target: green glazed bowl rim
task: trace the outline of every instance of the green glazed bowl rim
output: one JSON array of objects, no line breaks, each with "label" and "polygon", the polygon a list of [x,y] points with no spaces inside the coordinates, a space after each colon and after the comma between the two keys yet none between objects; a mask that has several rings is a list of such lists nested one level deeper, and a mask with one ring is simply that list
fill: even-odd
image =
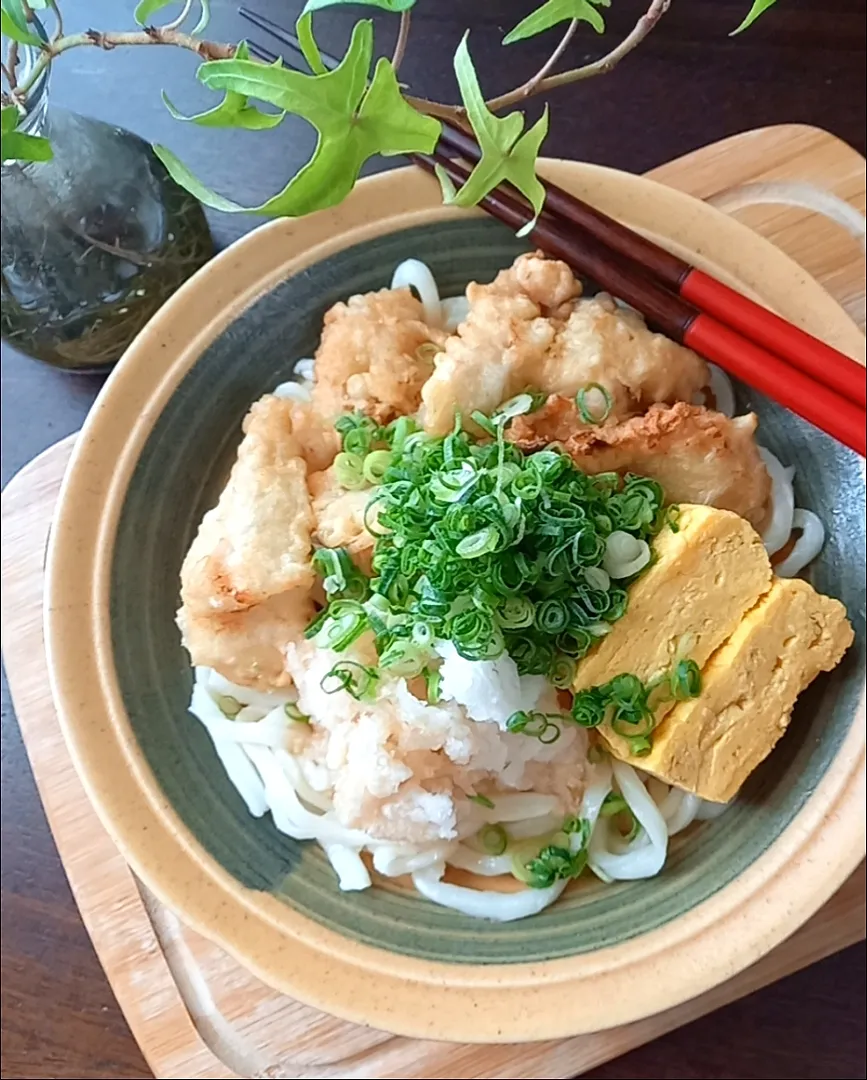
[{"label": "green glazed bowl rim", "polygon": [[[476,1042],[550,1039],[629,1023],[698,995],[754,962],[819,909],[864,857],[865,713],[863,693],[852,726],[820,782],[785,831],[747,870],[700,905],[647,934],[579,956],[528,964],[459,965],[427,961],[362,944],[316,923],[269,895],[247,889],[203,851],[166,800],[136,743],[123,704],[114,667],[108,611],[113,541],[127,486],[145,439],[180,381],[206,348],[240,313],[284,279],[339,251],[378,236],[424,224],[455,220],[463,212],[440,205],[436,185],[413,169],[400,169],[363,181],[342,206],[307,219],[273,221],[235,243],[186,283],[142,332],[108,381],[77,442],[63,485],[50,541],[46,582],[46,641],[55,703],[74,762],[103,823],[137,874],[159,899],[274,988],[335,1015],[409,1036]],[[863,362],[864,336],[831,297],[795,263],[754,232],[693,198],[658,183],[597,166],[552,160],[545,162],[545,175],[726,280]]]}]

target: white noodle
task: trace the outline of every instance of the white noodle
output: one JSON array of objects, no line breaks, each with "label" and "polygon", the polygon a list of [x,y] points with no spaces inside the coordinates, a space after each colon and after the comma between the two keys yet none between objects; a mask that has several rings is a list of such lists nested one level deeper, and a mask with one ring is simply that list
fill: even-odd
[{"label": "white noodle", "polygon": [[627,844],[615,835],[615,827],[611,819],[599,818],[590,839],[587,865],[604,881],[633,880],[651,877],[658,873],[664,864],[667,852],[668,834],[666,823],[655,803],[632,767],[616,760],[611,763],[620,792],[641,827],[638,836]]},{"label": "white noodle", "polygon": [[721,816],[730,807],[731,803],[716,803],[706,800],[702,800],[698,808],[696,814],[696,820],[702,821],[713,820]]},{"label": "white noodle", "polygon": [[682,792],[682,797],[676,810],[666,821],[669,838],[685,829],[695,820],[701,801],[699,797],[693,794]]},{"label": "white noodle", "polygon": [[715,406],[716,410],[728,417],[733,417],[735,413],[735,396],[731,381],[726,373],[715,364],[709,363],[708,366],[710,373],[709,385],[714,397]]},{"label": "white noodle", "polygon": [[450,866],[483,876],[492,877],[511,874],[512,858],[511,854],[491,855],[477,852],[463,845],[458,845],[448,856],[446,860]]},{"label": "white noodle", "polygon": [[361,891],[371,886],[371,879],[367,869],[357,850],[340,844],[324,844],[323,848],[333,868],[338,876],[339,888],[343,891]]},{"label": "white noodle", "polygon": [[564,821],[561,814],[549,814],[544,816],[531,818],[510,823],[507,831],[510,839],[519,840],[544,836],[559,829]]},{"label": "white noodle", "polygon": [[538,913],[555,901],[565,888],[566,882],[560,881],[545,889],[535,889],[529,888],[510,893],[472,889],[441,882],[445,867],[441,863],[412,875],[412,879],[417,891],[431,901],[469,916],[503,922],[525,918]]},{"label": "white noodle", "polygon": [[311,388],[305,383],[288,381],[278,385],[273,391],[274,396],[279,398],[295,400],[305,404],[311,401]]},{"label": "white noodle", "polygon": [[528,818],[541,817],[559,809],[559,801],[555,796],[531,793],[516,793],[518,794],[499,795],[494,797],[494,808],[478,806],[483,822],[494,824],[523,821]]},{"label": "white noodle", "polygon": [[295,375],[301,380],[305,382],[312,383],[314,376],[314,359],[310,358],[304,358],[296,362],[294,370]]},{"label": "white noodle", "polygon": [[785,468],[777,457],[764,447],[757,447],[772,480],[771,506],[771,518],[761,537],[768,554],[772,555],[788,542],[792,529],[794,510],[794,493],[793,486],[794,468]]},{"label": "white noodle", "polygon": [[423,870],[446,859],[451,860],[451,852],[458,846],[453,842],[435,844],[424,850],[405,844],[383,844],[375,849],[373,855],[373,864],[377,872],[388,877],[397,877]]},{"label": "white noodle", "polygon": [[443,315],[437,284],[428,266],[418,259],[406,259],[395,268],[391,284],[391,289],[410,288],[416,291],[423,306],[425,320],[430,326],[438,327],[442,325]]},{"label": "white noodle", "polygon": [[813,512],[796,507],[793,516],[793,528],[802,530],[790,553],[773,569],[778,577],[793,577],[818,555],[824,545],[825,539],[825,531],[822,522]]},{"label": "white noodle", "polygon": [[197,668],[196,673],[204,682],[206,687],[212,694],[223,695],[233,697],[240,703],[244,705],[254,705],[267,712],[273,709],[277,703],[285,703],[294,701],[296,697],[295,691],[283,691],[275,690],[264,693],[234,684],[214,670],[206,668]]},{"label": "white noodle", "polygon": [[461,295],[444,299],[441,302],[443,322],[443,328],[449,333],[454,333],[457,328],[466,318],[469,312],[469,302],[465,295]]}]

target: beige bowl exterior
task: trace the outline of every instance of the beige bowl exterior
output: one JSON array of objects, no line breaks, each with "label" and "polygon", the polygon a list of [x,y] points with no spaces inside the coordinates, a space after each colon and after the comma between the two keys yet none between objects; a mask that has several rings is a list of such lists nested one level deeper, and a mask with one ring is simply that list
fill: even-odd
[{"label": "beige bowl exterior", "polygon": [[[279,282],[336,251],[398,228],[452,219],[461,212],[440,206],[437,185],[413,169],[400,169],[362,182],[342,206],[306,219],[270,222],[231,246],[182,287],[143,331],[112,375],[84,427],[66,475],[50,543],[46,596],[46,637],[55,701],[74,761],[101,819],[139,877],[185,922],[226,949],[263,981],[299,1000],[352,1021],[413,1037],[472,1042],[522,1041],[559,1038],[629,1023],[694,997],[753,963],[807,920],[854,870],[865,854],[865,713],[863,696],[844,744],[802,810],[773,845],[735,881],[683,916],[642,937],[577,957],[536,964],[468,966],[431,963],[365,946],[317,925],[269,895],[247,890],[201,850],[163,797],[132,736],[114,672],[108,618],[109,577],[114,533],[125,490],[143,442],[177,384],[209,343],[248,305]],[[547,177],[711,271],[862,362],[865,339],[841,308],[794,262],[750,230],[706,205],[655,182],[595,166],[551,159],[543,166]]]}]

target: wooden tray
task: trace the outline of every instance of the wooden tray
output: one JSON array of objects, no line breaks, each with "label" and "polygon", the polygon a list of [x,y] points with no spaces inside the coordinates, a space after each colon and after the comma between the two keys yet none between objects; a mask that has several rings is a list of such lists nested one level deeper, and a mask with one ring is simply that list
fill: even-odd
[{"label": "wooden tray", "polygon": [[[3,494],[3,629],[5,662],[18,718],[47,815],[82,916],[122,1009],[154,1074],[161,1078],[431,1078],[565,1078],[599,1064],[865,937],[865,878],[863,865],[818,915],[760,963],[707,994],[676,1009],[621,1029],[564,1041],[499,1047],[416,1042],[342,1022],[271,991],[216,947],[186,928],[135,879],[97,820],[65,749],[49,692],[41,619],[44,550],[54,505],[71,446],[70,438],[46,451],[17,475]],[[864,236],[865,162],[856,152],[825,133],[807,127],[785,126],[739,135],[664,166],[650,174],[732,212],[778,244],[826,286],[863,327],[865,306],[863,258]]]}]

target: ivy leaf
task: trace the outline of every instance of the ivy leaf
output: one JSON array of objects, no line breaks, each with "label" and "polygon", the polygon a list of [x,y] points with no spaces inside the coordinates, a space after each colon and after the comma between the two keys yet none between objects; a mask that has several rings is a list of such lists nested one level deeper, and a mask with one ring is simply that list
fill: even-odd
[{"label": "ivy leaf", "polygon": [[307,0],[302,12],[303,15],[334,6],[349,4],[361,4],[374,7],[395,13],[400,13],[408,10],[414,6],[416,0]]},{"label": "ivy leaf", "polygon": [[2,162],[13,161],[33,162],[50,160],[54,155],[49,140],[40,136],[34,136],[16,131],[22,115],[14,105],[4,106],[0,112],[0,133],[2,137]]},{"label": "ivy leaf", "polygon": [[29,27],[26,12],[21,0],[3,0],[0,4],[0,31],[5,36],[17,42],[34,46],[40,48],[46,43]]},{"label": "ivy leaf", "polygon": [[751,8],[747,15],[741,23],[729,36],[733,36],[740,33],[750,27],[761,15],[775,4],[777,0],[754,0]]},{"label": "ivy leaf", "polygon": [[[280,124],[285,116],[285,112],[273,113],[265,113],[255,107],[250,105],[246,96],[234,91],[226,91],[221,102],[209,110],[190,116],[180,113],[163,90],[162,98],[167,109],[175,119],[205,127],[231,127],[252,130],[265,130],[273,128]],[[249,48],[246,41],[242,41],[236,48],[235,59],[249,60]]]},{"label": "ivy leaf", "polygon": [[175,0],[140,0],[134,10],[134,18],[137,24],[141,26],[145,26],[150,25],[153,16],[159,11],[177,1]]},{"label": "ivy leaf", "polygon": [[296,34],[299,46],[305,59],[314,75],[325,74],[328,70],[323,62],[320,51],[314,37],[312,27],[312,13],[303,12],[296,22]]},{"label": "ivy leaf", "polygon": [[597,7],[610,7],[610,0],[546,0],[548,1],[525,18],[504,37],[503,44],[509,44],[532,37],[564,21],[576,19],[590,24],[600,34],[604,32],[605,24],[601,14],[597,11]]},{"label": "ivy leaf", "polygon": [[205,85],[262,100],[309,121],[320,135],[312,157],[278,194],[257,207],[244,207],[208,189],[165,147],[154,148],[173,178],[208,206],[230,213],[252,212],[270,216],[298,216],[338,204],[351,191],[366,160],[376,154],[388,155],[432,151],[441,132],[441,123],[414,110],[402,96],[391,61],[380,58],[369,86],[367,80],[372,56],[373,36],[370,20],[356,23],[347,53],[334,71],[314,76],[241,59],[214,61],[201,65],[200,76]]},{"label": "ivy leaf", "polygon": [[446,199],[459,206],[467,207],[475,205],[501,182],[510,181],[527,198],[538,217],[545,199],[545,189],[534,172],[540,147],[548,131],[548,111],[523,135],[524,116],[516,111],[503,118],[495,116],[485,103],[469,51],[466,33],[455,54],[454,65],[463,101],[481,152],[480,158],[465,184],[454,194],[444,189]]}]

